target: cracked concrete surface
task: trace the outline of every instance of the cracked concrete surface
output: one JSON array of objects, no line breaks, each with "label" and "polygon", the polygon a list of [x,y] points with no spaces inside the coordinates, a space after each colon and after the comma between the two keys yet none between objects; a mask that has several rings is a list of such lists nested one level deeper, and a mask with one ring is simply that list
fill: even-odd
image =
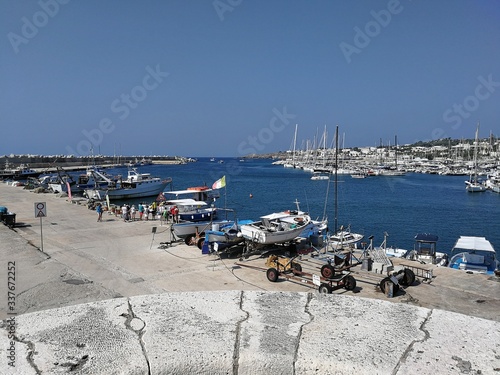
[{"label": "cracked concrete surface", "polygon": [[[80,374],[334,374],[497,374],[500,367],[500,323],[455,313],[350,296],[291,292],[215,291],[158,294],[108,300],[26,314],[17,317],[17,356],[16,369],[9,368],[5,360],[0,363],[0,373],[43,374],[73,373]],[[7,342],[7,333],[4,328],[0,333],[0,342]],[[6,348],[4,344],[0,351],[0,358],[6,358]]]}]

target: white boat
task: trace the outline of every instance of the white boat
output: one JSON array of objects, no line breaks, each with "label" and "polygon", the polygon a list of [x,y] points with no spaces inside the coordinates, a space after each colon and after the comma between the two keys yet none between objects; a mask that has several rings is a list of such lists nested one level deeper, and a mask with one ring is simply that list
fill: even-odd
[{"label": "white boat", "polygon": [[177,223],[172,224],[172,230],[175,236],[185,240],[186,244],[191,244],[193,238],[203,236],[206,231],[211,230],[216,230],[221,226],[222,226],[234,223],[233,221],[222,219],[220,220],[203,221],[191,222],[189,221]]},{"label": "white boat", "polygon": [[[197,187],[190,187],[184,190],[172,191],[168,191],[162,192],[166,199],[164,204],[168,210],[174,205],[178,207],[179,211],[179,221],[209,221],[216,218],[217,214],[217,208],[211,206],[208,201],[214,202],[218,196],[213,190],[206,186],[199,186]],[[188,196],[190,198],[181,198]]]},{"label": "white boat", "polygon": [[440,266],[446,266],[448,262],[448,255],[445,253],[436,251],[436,244],[438,240],[438,236],[436,235],[425,233],[420,233],[415,236],[415,245],[413,250],[409,251],[404,257],[408,259],[417,261],[424,264],[434,264]]},{"label": "white boat", "polygon": [[85,189],[86,197],[101,200],[106,199],[106,195],[110,200],[117,199],[126,199],[143,197],[156,196],[160,194],[172,180],[171,178],[163,179],[151,176],[149,173],[138,173],[136,169],[134,168],[128,171],[127,179],[124,180],[114,181],[97,170],[92,172],[97,175],[97,178],[106,181],[108,184],[107,188],[99,189],[101,188]]},{"label": "white boat", "polygon": [[390,257],[403,258],[408,254],[409,250],[401,248],[393,247],[387,247],[387,239],[389,236],[387,232],[384,232],[384,239],[380,246],[373,249],[377,250],[381,250],[385,253],[387,257]]},{"label": "white boat", "polygon": [[356,247],[365,236],[362,234],[356,233],[352,233],[349,226],[346,230],[341,225],[340,230],[329,236],[329,246],[335,250],[341,249],[347,247]]},{"label": "white boat", "polygon": [[497,173],[497,174],[489,176],[486,182],[486,187],[493,192],[498,193],[500,193],[500,174]]},{"label": "white boat", "polygon": [[470,176],[469,180],[465,181],[466,189],[469,192],[483,192],[487,190],[486,185],[478,179],[477,168],[478,167],[477,163],[477,155],[479,147],[478,133],[479,131],[479,122],[476,127],[475,140],[474,148],[473,167],[472,172]]},{"label": "white boat", "polygon": [[296,211],[284,211],[262,216],[259,221],[255,221],[249,224],[241,225],[241,232],[243,237],[251,242],[263,245],[289,242],[298,237],[311,223],[310,215]]},{"label": "white boat", "polygon": [[209,221],[217,216],[217,209],[214,207],[212,207],[207,203],[203,201],[199,201],[189,198],[184,199],[178,199],[166,200],[164,204],[167,210],[171,210],[171,207],[176,206],[179,211],[178,216],[179,221],[188,221],[192,222],[203,221]]},{"label": "white boat", "polygon": [[350,177],[358,179],[362,179],[367,177],[367,174],[362,172],[356,172],[350,175],[352,176]]},{"label": "white boat", "polygon": [[474,273],[495,274],[499,275],[499,262],[496,258],[496,253],[491,243],[484,237],[460,236],[453,248],[450,255],[449,267],[455,269]]},{"label": "white boat", "polygon": [[313,172],[313,175],[311,176],[311,180],[328,180],[330,178],[328,174],[327,173],[317,172]]}]

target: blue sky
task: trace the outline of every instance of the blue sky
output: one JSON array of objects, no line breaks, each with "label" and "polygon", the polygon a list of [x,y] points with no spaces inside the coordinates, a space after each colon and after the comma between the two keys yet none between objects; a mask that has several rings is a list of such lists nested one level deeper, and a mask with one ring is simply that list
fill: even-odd
[{"label": "blue sky", "polygon": [[111,1],[41,0],[41,1],[1,1],[0,109],[1,137],[0,154],[64,154],[89,155],[92,147],[95,153],[132,155],[241,156],[251,153],[266,153],[289,149],[298,123],[297,148],[302,148],[327,126],[330,144],[337,124],[345,147],[392,144],[396,135],[400,144],[446,137],[473,138],[477,121],[481,123],[480,136],[500,135],[500,4],[496,1],[432,0],[349,1],[243,0],[173,1]]}]

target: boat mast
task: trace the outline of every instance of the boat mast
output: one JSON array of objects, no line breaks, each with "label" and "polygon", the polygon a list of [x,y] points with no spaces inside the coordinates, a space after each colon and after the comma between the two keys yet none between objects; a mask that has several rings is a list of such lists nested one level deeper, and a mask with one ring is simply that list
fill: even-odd
[{"label": "boat mast", "polygon": [[475,139],[474,155],[473,159],[474,173],[474,177],[473,182],[476,183],[477,183],[477,158],[479,142],[478,139],[479,126],[479,122],[478,122],[476,130]]},{"label": "boat mast", "polygon": [[296,124],[294,136],[293,150],[292,157],[292,165],[294,169],[296,166],[295,161],[296,143],[297,134],[298,124]]},{"label": "boat mast", "polygon": [[335,158],[334,183],[335,181],[334,188],[334,199],[335,203],[334,220],[334,230],[336,234],[338,222],[338,167],[338,125],[336,126],[335,139]]},{"label": "boat mast", "polygon": [[395,135],[395,145],[394,143],[395,151],[395,167],[396,171],[398,170],[398,166],[397,151],[398,146],[397,145],[397,135]]}]

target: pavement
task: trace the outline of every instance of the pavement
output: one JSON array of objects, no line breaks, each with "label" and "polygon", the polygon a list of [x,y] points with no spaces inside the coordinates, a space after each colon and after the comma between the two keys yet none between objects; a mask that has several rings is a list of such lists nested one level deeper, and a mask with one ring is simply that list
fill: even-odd
[{"label": "pavement", "polygon": [[[266,277],[264,259],[257,257],[243,261],[202,254],[199,249],[179,242],[162,249],[159,242],[171,241],[169,228],[157,221],[127,222],[105,211],[102,222],[97,222],[97,214],[81,202],[52,194],[38,194],[0,182],[0,204],[16,213],[17,226],[12,229],[0,224],[1,278],[3,287],[0,300],[0,373],[35,374],[79,373],[84,374],[254,374],[273,373],[282,374],[500,374],[500,285],[498,278],[471,274],[445,268],[433,268],[433,280],[420,279],[391,298],[379,291],[378,284],[383,276],[353,268],[358,287],[352,291],[340,289],[330,294],[319,294],[316,287],[298,280],[269,282]],[[46,217],[36,218],[35,202],[45,202]],[[304,269],[318,270],[313,260],[303,258]]]}]

